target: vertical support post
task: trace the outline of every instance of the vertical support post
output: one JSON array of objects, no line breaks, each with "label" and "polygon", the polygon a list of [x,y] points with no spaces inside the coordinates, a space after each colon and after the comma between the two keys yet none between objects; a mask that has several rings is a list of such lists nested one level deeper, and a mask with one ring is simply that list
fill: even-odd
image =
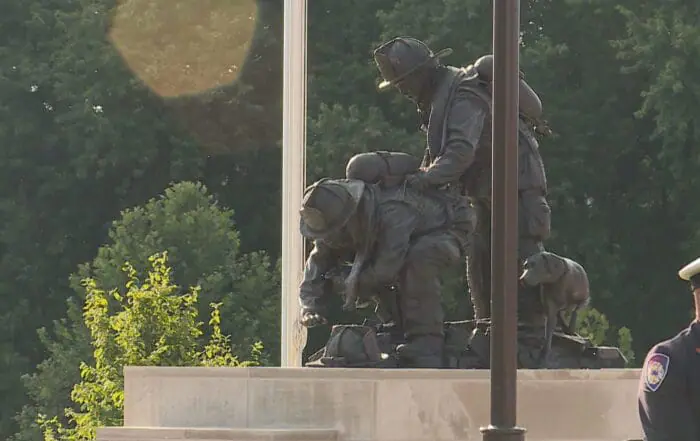
[{"label": "vertical support post", "polygon": [[305,185],[306,101],[307,0],[284,0],[283,86],[283,131],[282,154],[282,260],[281,287],[281,366],[286,367],[301,367],[302,355],[307,336],[306,329],[300,324],[299,315],[298,289],[301,281],[304,263],[304,241],[299,231],[300,218],[299,211],[302,202]]},{"label": "vertical support post", "polygon": [[518,153],[519,87],[519,40],[520,0],[493,0],[493,52],[494,56],[493,75],[492,156],[491,271],[491,330],[490,334],[491,350],[491,425],[482,429],[483,439],[487,441],[524,441],[524,429],[516,427],[517,346],[518,232]]}]

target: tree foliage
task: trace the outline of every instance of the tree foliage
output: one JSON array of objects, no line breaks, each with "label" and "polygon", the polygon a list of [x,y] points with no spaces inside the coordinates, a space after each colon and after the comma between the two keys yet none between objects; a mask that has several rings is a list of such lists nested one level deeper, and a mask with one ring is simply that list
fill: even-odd
[{"label": "tree foliage", "polygon": [[97,427],[123,425],[124,386],[123,371],[125,366],[244,366],[259,364],[261,343],[253,345],[249,360],[242,362],[231,352],[230,338],[221,332],[220,304],[213,303],[210,321],[211,336],[205,344],[200,343],[204,333],[199,317],[199,288],[195,287],[183,294],[178,294],[180,288],[171,282],[171,269],[168,265],[167,252],[149,257],[151,268],[143,281],[139,280],[136,269],[127,262],[123,269],[127,279],[124,295],[117,288],[106,291],[93,279],[84,279],[87,296],[82,318],[90,333],[94,363],[80,362],[81,381],[72,388],[71,398],[76,408],[66,408],[67,427],[60,423],[57,417],[50,418],[40,415],[46,441],[90,441],[95,439],[95,431]]},{"label": "tree foliage", "polygon": [[[192,306],[198,307],[200,315],[208,314],[208,304],[216,304],[222,321],[217,324],[227,336],[227,344],[234,356],[245,357],[251,347],[261,340],[266,345],[259,355],[259,361],[264,364],[276,362],[279,349],[279,267],[272,266],[266,254],[261,252],[241,253],[238,233],[233,219],[233,211],[221,207],[202,184],[182,182],[168,188],[161,197],[151,199],[146,204],[123,211],[121,218],[113,222],[108,234],[110,242],[100,247],[92,262],[82,265],[72,279],[74,294],[68,301],[68,318],[56,322],[50,333],[46,328],[40,331],[41,340],[48,351],[48,356],[38,367],[36,372],[23,378],[32,403],[24,407],[19,417],[20,431],[14,436],[13,441],[36,441],[41,436],[36,421],[38,413],[53,416],[62,415],[62,409],[70,404],[70,390],[80,379],[80,362],[92,362],[93,353],[90,347],[91,335],[79,310],[91,299],[83,280],[90,280],[103,290],[125,297],[129,291],[129,284],[133,277],[147,278],[153,264],[150,256],[164,251],[168,254],[169,279],[176,294],[181,294],[196,286],[199,301]],[[123,270],[124,262],[129,262],[130,273]],[[113,303],[112,295],[106,298]]]},{"label": "tree foliage", "polygon": [[588,308],[581,311],[578,317],[578,327],[577,332],[582,336],[589,339],[593,345],[612,345],[618,347],[626,358],[628,367],[635,366],[636,357],[632,345],[632,336],[630,331],[627,327],[611,328],[608,318],[605,315],[594,308]]},{"label": "tree foliage", "polygon": [[[236,228],[233,210],[222,207],[204,185],[191,182],[181,182],[166,189],[162,196],[151,199],[144,205],[125,210],[109,231],[109,243],[100,247],[95,258],[90,264],[81,266],[74,280],[89,277],[97,279],[104,288],[124,290],[127,274],[120,270],[122,262],[131,262],[137,274],[144,274],[149,265],[148,256],[163,250],[168,251],[173,269],[173,281],[182,289],[196,285],[201,287],[200,295],[204,305],[221,301],[224,316],[223,329],[232,334],[234,352],[240,349],[244,351],[257,340],[261,340],[272,350],[278,348],[279,328],[276,323],[279,309],[279,274],[265,252],[241,253],[239,234]],[[74,283],[74,289],[80,293],[81,287]],[[274,358],[277,351],[267,353]]]}]

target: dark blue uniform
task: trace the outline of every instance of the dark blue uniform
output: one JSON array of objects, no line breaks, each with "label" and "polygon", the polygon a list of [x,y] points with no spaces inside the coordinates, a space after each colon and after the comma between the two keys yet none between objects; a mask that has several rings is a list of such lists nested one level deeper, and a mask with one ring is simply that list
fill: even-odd
[{"label": "dark blue uniform", "polygon": [[646,357],[640,380],[638,396],[639,413],[646,441],[700,441],[700,322],[695,322],[674,337],[658,344],[650,350]]}]

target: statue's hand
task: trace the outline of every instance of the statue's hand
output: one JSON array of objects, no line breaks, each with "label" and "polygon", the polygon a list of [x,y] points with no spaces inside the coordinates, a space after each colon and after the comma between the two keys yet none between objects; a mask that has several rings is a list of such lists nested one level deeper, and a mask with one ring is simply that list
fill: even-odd
[{"label": "statue's hand", "polygon": [[303,310],[301,315],[301,319],[300,321],[303,326],[309,328],[317,326],[326,324],[328,320],[316,311],[310,310]]}]

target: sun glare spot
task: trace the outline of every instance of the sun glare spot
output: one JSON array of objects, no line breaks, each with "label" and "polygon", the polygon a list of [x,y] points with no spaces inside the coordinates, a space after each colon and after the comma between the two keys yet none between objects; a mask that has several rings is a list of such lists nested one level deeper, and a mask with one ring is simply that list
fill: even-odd
[{"label": "sun glare spot", "polygon": [[166,97],[194,94],[235,81],[246,58],[256,28],[257,6],[255,0],[121,0],[116,8],[109,37],[132,71],[157,94]]}]

